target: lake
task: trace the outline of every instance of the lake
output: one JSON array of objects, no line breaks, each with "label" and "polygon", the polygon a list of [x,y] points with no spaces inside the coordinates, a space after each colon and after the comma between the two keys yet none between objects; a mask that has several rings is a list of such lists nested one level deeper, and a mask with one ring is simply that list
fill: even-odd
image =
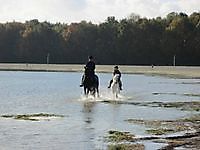
[{"label": "lake", "polygon": [[[132,102],[171,102],[200,100],[200,79],[177,79],[158,76],[153,76],[126,74],[122,74],[123,88],[120,97],[117,101],[128,102],[117,104],[104,102],[107,101],[114,101],[110,92],[107,87],[112,75],[104,73],[98,73],[100,81],[100,98],[94,99],[88,99],[83,96],[83,89],[79,87],[81,79],[82,73],[70,72],[28,72],[6,71],[0,71],[0,115],[36,114],[41,113],[63,115],[64,117],[38,121],[20,120],[0,117],[0,145],[1,149],[10,150],[15,149],[19,150],[24,149],[46,149],[50,150],[57,149],[83,149],[87,150],[102,149],[106,149],[108,144],[105,138],[109,130],[128,131],[138,136],[147,135],[145,131],[145,127],[140,125],[127,123],[125,120],[132,118],[137,119],[155,120],[164,119],[176,119],[188,116],[196,112],[190,111],[182,111],[178,109],[172,108],[151,107],[147,106],[133,105]],[[146,149],[154,149],[159,148],[163,144],[151,142],[144,142]]]}]

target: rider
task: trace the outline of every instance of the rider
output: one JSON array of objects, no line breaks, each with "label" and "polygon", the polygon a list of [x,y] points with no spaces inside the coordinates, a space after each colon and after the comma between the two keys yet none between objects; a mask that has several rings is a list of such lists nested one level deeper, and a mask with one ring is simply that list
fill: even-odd
[{"label": "rider", "polygon": [[89,56],[88,59],[88,61],[85,67],[83,68],[85,68],[85,72],[83,76],[82,77],[82,81],[80,85],[80,87],[82,87],[85,80],[86,75],[87,76],[92,77],[95,75],[95,70],[94,72],[95,68],[95,64],[93,56]]},{"label": "rider", "polygon": [[89,56],[88,58],[89,60],[86,65],[86,66],[89,71],[89,75],[93,76],[95,73],[94,69],[95,71],[95,64],[93,56]]},{"label": "rider", "polygon": [[[114,67],[113,76],[117,74],[119,74],[119,87],[121,91],[122,89],[122,83],[120,79],[121,77],[121,72],[119,70],[118,66],[116,66]],[[108,88],[110,88],[113,81],[114,80],[110,80],[110,82]]]}]

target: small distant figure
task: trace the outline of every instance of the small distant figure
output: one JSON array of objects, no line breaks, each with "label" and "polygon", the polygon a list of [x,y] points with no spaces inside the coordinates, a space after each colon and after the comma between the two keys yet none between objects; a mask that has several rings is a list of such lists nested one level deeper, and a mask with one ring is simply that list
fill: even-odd
[{"label": "small distant figure", "polygon": [[152,69],[154,68],[154,64],[151,65]]},{"label": "small distant figure", "polygon": [[85,79],[86,76],[91,77],[93,77],[95,74],[95,64],[93,56],[89,56],[88,59],[88,61],[85,67],[84,66],[85,71],[83,77],[82,75],[82,80],[80,86],[80,87],[84,87],[83,86]]},{"label": "small distant figure", "polygon": [[[117,73],[119,76],[119,86],[120,90],[122,90],[122,86],[121,77],[121,72],[119,70],[118,66],[115,66],[114,68],[113,75],[114,77]],[[108,88],[110,88],[113,81],[113,80],[114,79],[110,80]]]}]

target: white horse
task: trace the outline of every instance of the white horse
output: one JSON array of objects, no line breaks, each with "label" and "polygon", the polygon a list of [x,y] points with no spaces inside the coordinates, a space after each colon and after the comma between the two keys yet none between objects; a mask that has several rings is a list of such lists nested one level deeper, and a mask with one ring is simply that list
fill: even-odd
[{"label": "white horse", "polygon": [[118,98],[118,94],[120,93],[119,82],[119,76],[120,78],[119,74],[115,74],[113,77],[112,81],[113,79],[113,81],[111,85],[111,89],[113,94],[114,97],[115,95],[115,98]]}]

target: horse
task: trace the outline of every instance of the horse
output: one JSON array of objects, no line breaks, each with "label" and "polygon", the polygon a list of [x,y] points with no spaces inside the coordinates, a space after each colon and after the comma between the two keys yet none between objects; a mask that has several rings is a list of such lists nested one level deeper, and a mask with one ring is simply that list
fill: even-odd
[{"label": "horse", "polygon": [[95,96],[99,97],[99,80],[97,75],[93,75],[95,76],[87,76],[86,75],[85,80],[83,84],[84,89],[84,93],[87,97],[90,93],[94,98]]},{"label": "horse", "polygon": [[113,77],[111,87],[112,92],[114,97],[117,98],[118,98],[118,94],[120,93],[119,80],[119,74],[115,74]]}]

